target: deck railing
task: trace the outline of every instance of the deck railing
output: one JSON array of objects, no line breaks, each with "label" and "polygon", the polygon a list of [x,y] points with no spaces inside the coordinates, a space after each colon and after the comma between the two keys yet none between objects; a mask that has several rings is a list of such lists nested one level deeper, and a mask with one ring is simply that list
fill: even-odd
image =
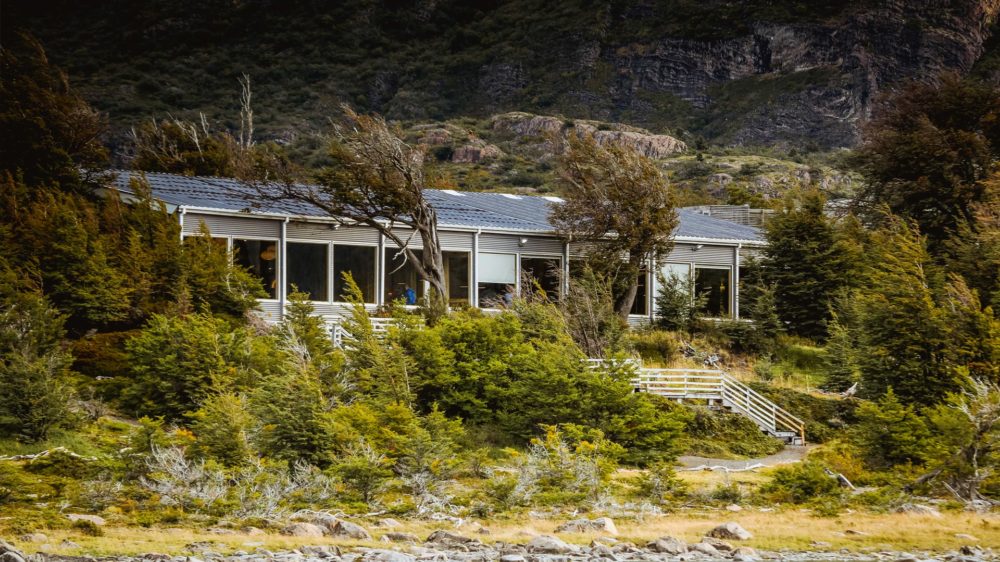
[{"label": "deck railing", "polygon": [[805,442],[805,423],[800,419],[757,392],[744,383],[721,370],[699,369],[658,369],[640,368],[631,382],[639,390],[678,400],[703,400],[723,406],[752,420],[763,430],[773,436],[796,439]]}]

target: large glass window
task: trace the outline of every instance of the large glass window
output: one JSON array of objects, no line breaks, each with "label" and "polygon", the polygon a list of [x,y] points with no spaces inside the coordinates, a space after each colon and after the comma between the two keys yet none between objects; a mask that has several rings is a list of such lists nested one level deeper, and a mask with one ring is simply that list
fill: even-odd
[{"label": "large glass window", "polygon": [[[548,299],[552,301],[558,301],[560,293],[560,281],[562,277],[561,266],[561,258],[520,257],[522,281],[528,283],[536,283],[545,293]],[[532,285],[531,290],[536,289]]]},{"label": "large glass window", "polygon": [[648,315],[649,311],[648,304],[649,295],[648,288],[648,271],[644,270],[640,274],[637,279],[637,293],[629,314],[636,315]]},{"label": "large glass window", "polygon": [[706,300],[701,311],[709,317],[727,317],[730,312],[730,298],[731,294],[730,269],[699,267],[695,267],[695,292]]},{"label": "large glass window", "polygon": [[377,248],[368,246],[358,246],[335,244],[334,249],[334,296],[336,301],[344,301],[344,288],[343,273],[349,272],[359,287],[366,303],[375,303],[376,265]]},{"label": "large glass window", "polygon": [[309,299],[315,301],[328,301],[328,244],[298,243],[287,242],[286,246],[287,256],[287,290],[289,294],[296,289],[309,295]]},{"label": "large glass window", "polygon": [[660,273],[664,282],[677,284],[683,286],[690,282],[690,264],[678,263],[665,263],[660,269]]},{"label": "large glass window", "polygon": [[446,278],[449,301],[450,306],[468,305],[469,301],[470,276],[469,261],[469,254],[465,252],[443,252],[444,263],[446,271]]},{"label": "large glass window", "polygon": [[480,253],[478,257],[478,306],[485,308],[498,307],[508,304],[513,297],[517,284],[517,266],[515,254],[504,254]]},{"label": "large glass window", "polygon": [[[415,305],[424,297],[424,285],[410,259],[400,249],[385,249],[385,271],[384,302],[389,303],[402,299],[406,305]],[[414,250],[418,259],[422,256],[422,251]]]},{"label": "large glass window", "polygon": [[233,255],[234,263],[246,269],[260,279],[268,298],[272,299],[276,298],[277,286],[277,242],[272,240],[257,240],[233,239]]}]

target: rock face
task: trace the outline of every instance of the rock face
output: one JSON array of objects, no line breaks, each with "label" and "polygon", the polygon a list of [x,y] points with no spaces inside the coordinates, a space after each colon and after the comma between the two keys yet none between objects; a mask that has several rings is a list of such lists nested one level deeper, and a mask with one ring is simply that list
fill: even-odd
[{"label": "rock face", "polygon": [[582,133],[592,135],[597,143],[603,146],[627,146],[650,158],[662,158],[687,150],[686,144],[672,136],[652,133],[646,130],[618,123],[604,123],[595,121],[577,120],[573,121],[551,116],[536,115],[522,112],[511,112],[493,116],[491,125],[494,130],[505,131],[525,137],[565,136],[571,133]]},{"label": "rock face", "polygon": [[752,534],[737,523],[733,522],[728,522],[716,527],[709,532],[706,536],[713,538],[731,540],[748,540],[754,537]]}]

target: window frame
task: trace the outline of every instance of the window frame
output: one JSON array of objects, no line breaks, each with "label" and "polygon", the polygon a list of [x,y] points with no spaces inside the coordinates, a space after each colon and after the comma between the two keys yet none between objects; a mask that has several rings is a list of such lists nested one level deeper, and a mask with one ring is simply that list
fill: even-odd
[{"label": "window frame", "polygon": [[[552,255],[529,253],[518,253],[516,268],[517,272],[517,294],[520,294],[522,290],[521,284],[524,273],[524,269],[521,262],[525,259],[554,260],[557,262],[558,271],[563,274],[565,266],[562,255]],[[548,300],[555,303],[562,301],[564,286],[564,280],[558,280],[556,298]]]},{"label": "window frame", "polygon": [[733,318],[734,291],[733,284],[734,266],[707,264],[703,265],[695,263],[692,267],[692,275],[696,293],[697,295],[697,270],[702,269],[722,271],[727,271],[727,293],[725,301],[726,314],[719,316],[710,316],[707,311],[698,313],[700,317],[711,320],[724,320]]},{"label": "window frame", "polygon": [[227,235],[228,241],[227,249],[235,259],[235,240],[241,240],[263,242],[274,242],[276,251],[276,259],[275,278],[276,284],[274,297],[257,298],[257,300],[262,302],[275,303],[281,302],[282,288],[284,281],[282,272],[284,255],[280,236],[277,238],[272,238],[255,236],[233,235]]},{"label": "window frame", "polygon": [[[330,241],[309,239],[293,238],[286,238],[285,243],[286,254],[288,254],[288,244],[309,244],[318,246],[323,245],[327,246],[326,257],[327,261],[326,274],[326,289],[328,297],[326,300],[309,299],[309,302],[316,303],[329,304],[333,303],[333,289],[334,285],[333,280],[333,248],[334,242]],[[286,280],[284,284],[286,295],[291,294],[291,288]],[[288,256],[285,255],[284,269],[287,277],[288,269]]]},{"label": "window frame", "polygon": [[331,275],[331,299],[330,304],[341,305],[347,305],[351,304],[345,301],[336,300],[338,296],[335,289],[337,276],[336,269],[335,252],[337,246],[360,247],[371,248],[375,253],[373,276],[375,286],[373,292],[374,301],[362,303],[367,306],[378,306],[379,296],[379,287],[380,283],[379,276],[380,271],[383,267],[380,262],[379,253],[380,244],[366,243],[351,243],[331,241],[331,259],[330,263]]}]

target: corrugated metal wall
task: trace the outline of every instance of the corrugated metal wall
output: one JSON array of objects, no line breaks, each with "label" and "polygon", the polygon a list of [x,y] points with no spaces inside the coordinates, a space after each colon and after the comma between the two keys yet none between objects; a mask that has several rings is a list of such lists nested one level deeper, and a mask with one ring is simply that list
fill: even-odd
[{"label": "corrugated metal wall", "polygon": [[241,236],[267,238],[277,238],[280,233],[281,221],[269,219],[212,215],[205,214],[187,213],[184,217],[184,234],[198,234],[202,221],[206,224],[213,235],[224,236]]},{"label": "corrugated metal wall", "polygon": [[[557,255],[561,256],[563,252],[563,243],[558,239],[533,236],[523,236],[507,234],[483,233],[479,239],[479,248],[481,252],[495,252],[528,254]],[[525,238],[526,242],[522,247],[520,244],[520,238]]]},{"label": "corrugated metal wall", "polygon": [[688,263],[692,262],[697,264],[712,265],[733,265],[734,261],[734,246],[720,246],[704,245],[699,249],[695,249],[698,245],[683,243],[678,243],[668,257],[667,262],[680,263]]}]

